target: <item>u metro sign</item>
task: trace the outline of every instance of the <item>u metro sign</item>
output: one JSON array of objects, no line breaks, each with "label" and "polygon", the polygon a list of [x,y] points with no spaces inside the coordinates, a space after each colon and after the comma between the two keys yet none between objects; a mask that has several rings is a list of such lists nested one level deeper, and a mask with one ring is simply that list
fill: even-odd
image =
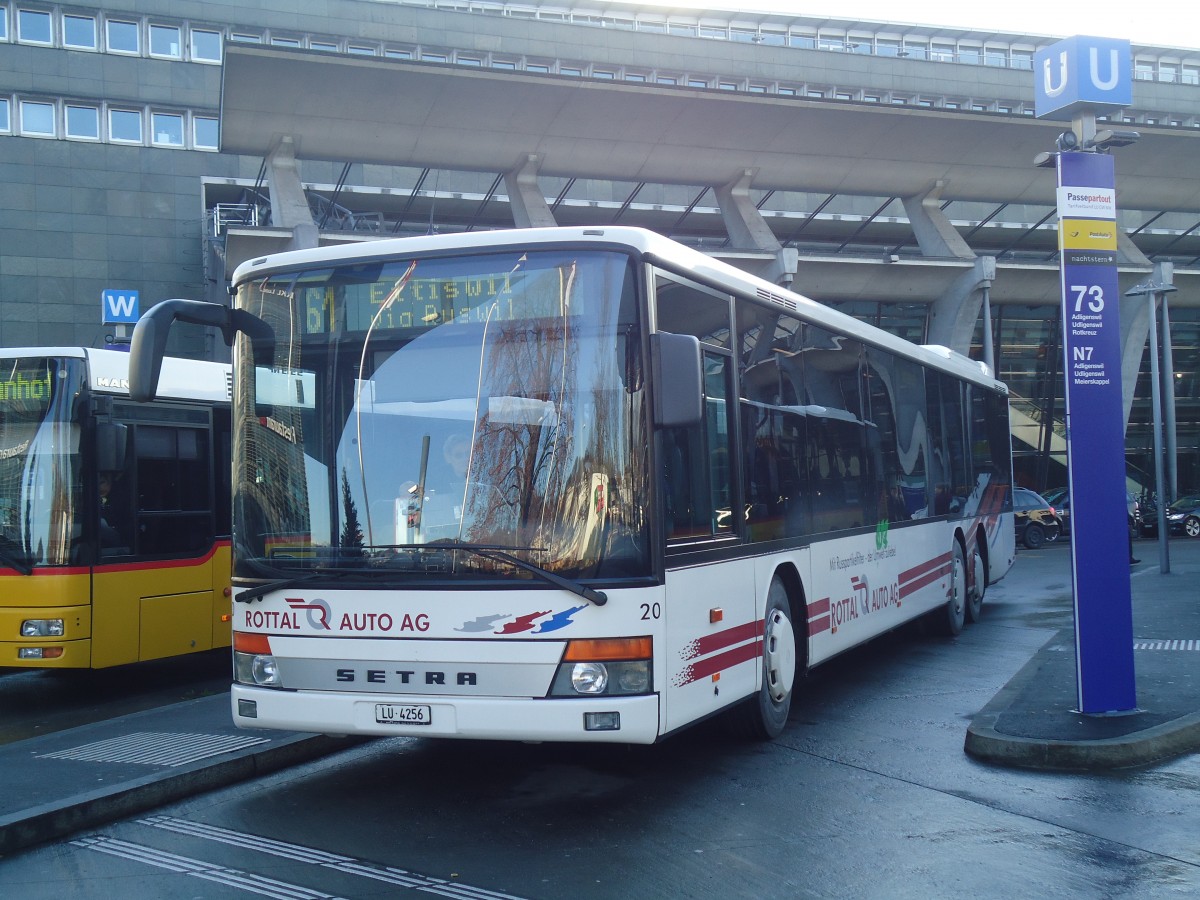
[{"label": "u metro sign", "polygon": [[1070,120],[1076,112],[1090,108],[1101,112],[1131,105],[1132,100],[1131,46],[1129,40],[1081,36],[1068,38],[1036,52],[1034,57],[1035,113],[1038,118]]},{"label": "u metro sign", "polygon": [[102,292],[102,324],[136,324],[139,318],[139,294],[137,290],[105,289]]}]

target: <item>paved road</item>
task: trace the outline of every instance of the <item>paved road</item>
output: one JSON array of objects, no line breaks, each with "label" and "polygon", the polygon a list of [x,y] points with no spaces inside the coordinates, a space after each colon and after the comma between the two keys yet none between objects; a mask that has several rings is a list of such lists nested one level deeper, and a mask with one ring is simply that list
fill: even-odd
[{"label": "paved road", "polygon": [[[629,897],[750,898],[837,897],[1188,897],[1200,894],[1200,755],[1145,769],[1084,775],[1023,771],[980,764],[962,752],[970,718],[1070,619],[1068,549],[1054,544],[1040,551],[1021,551],[1014,574],[990,591],[984,620],[950,641],[908,628],[826,666],[810,679],[784,736],[772,744],[742,744],[705,725],[650,748],[465,743],[401,739],[379,741],[247,784],[216,791],[0,861],[0,885],[21,898],[164,897],[394,897],[408,890],[458,897],[597,898]],[[1200,544],[1174,543],[1171,552],[1200,554]]]}]

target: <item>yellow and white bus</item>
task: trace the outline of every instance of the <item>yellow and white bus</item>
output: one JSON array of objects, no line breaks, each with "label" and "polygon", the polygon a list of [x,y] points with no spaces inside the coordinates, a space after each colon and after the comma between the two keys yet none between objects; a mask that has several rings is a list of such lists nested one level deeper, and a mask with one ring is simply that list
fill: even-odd
[{"label": "yellow and white bus", "polygon": [[1014,559],[1007,391],[981,364],[945,350],[912,344],[645,230],[615,227],[535,229],[432,236],[283,253],[246,262],[235,271],[233,308],[171,300],[149,310],[134,332],[131,395],[152,397],[160,348],[174,319],[205,323],[237,336],[234,354],[234,718],[239,726],[347,734],[648,743],[719,712],[750,736],[773,738],[785,726],[798,673],[922,615],[953,635],[979,616],[986,586],[1006,574]]},{"label": "yellow and white bus", "polygon": [[230,366],[171,358],[165,361],[159,401],[137,404],[128,397],[128,352],[83,348],[0,348],[0,667],[53,668],[102,668],[230,645]]}]

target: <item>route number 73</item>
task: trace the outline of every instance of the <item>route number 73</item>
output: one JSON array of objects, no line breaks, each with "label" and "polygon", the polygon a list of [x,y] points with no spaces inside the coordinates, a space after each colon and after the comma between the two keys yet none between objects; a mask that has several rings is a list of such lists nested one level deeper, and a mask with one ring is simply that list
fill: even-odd
[{"label": "route number 73", "polygon": [[1103,287],[1097,285],[1073,285],[1069,289],[1075,293],[1075,299],[1074,312],[1079,313],[1086,299],[1088,311],[1097,313],[1102,312],[1104,305]]}]

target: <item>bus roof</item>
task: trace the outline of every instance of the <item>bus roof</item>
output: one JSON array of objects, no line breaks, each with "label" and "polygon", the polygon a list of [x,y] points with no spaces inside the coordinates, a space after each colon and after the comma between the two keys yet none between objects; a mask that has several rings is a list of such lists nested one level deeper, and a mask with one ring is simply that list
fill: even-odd
[{"label": "bus roof", "polygon": [[[230,364],[166,357],[163,364],[158,391],[159,398],[194,400],[223,403],[230,401],[232,381]],[[0,349],[0,359],[23,357],[57,357],[85,359],[88,364],[89,387],[94,393],[128,396],[128,380],[129,356],[128,352],[82,347],[23,347]]]},{"label": "bus roof", "polygon": [[621,226],[585,227],[564,226],[431,235],[368,241],[312,249],[281,252],[250,260],[239,265],[233,275],[233,285],[282,271],[399,256],[448,253],[458,250],[486,250],[536,245],[589,244],[624,247],[669,270],[716,285],[733,294],[776,307],[809,322],[830,329],[964,379],[1007,393],[1007,387],[997,380],[985,364],[943,347],[922,347],[663,236],[645,229]]}]

